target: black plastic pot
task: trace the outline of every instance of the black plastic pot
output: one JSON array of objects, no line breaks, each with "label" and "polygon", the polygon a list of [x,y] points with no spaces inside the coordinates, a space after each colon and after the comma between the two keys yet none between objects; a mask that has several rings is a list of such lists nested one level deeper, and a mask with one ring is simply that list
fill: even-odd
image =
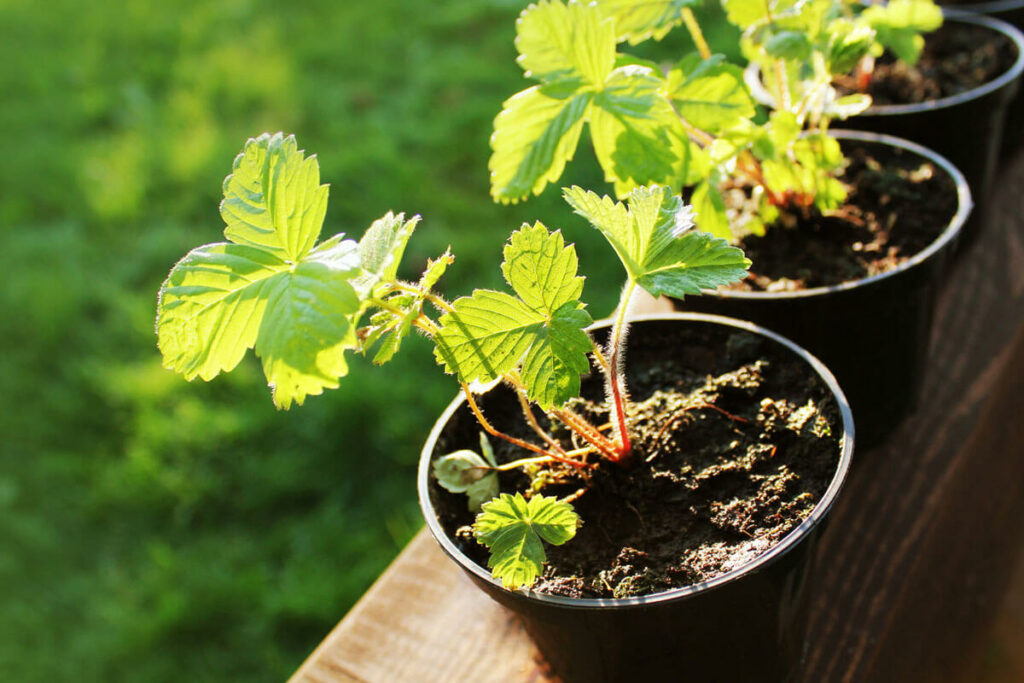
[{"label": "black plastic pot", "polygon": [[692,314],[671,314],[636,318],[629,340],[631,350],[643,343],[645,332],[676,325],[711,325],[735,327],[771,339],[811,366],[835,396],[843,423],[842,447],[835,476],[811,516],[773,547],[748,564],[712,580],[650,596],[622,599],[577,599],[504,589],[487,570],[470,560],[446,534],[438,520],[431,499],[430,463],[438,440],[456,411],[467,411],[461,396],[451,403],[434,428],[422,452],[418,478],[419,497],[427,525],[441,547],[486,594],[520,616],[526,628],[556,674],[569,682],[685,680],[690,681],[783,681],[797,671],[804,649],[808,603],[805,588],[815,541],[849,469],[853,450],[853,424],[850,410],[834,378],[821,362],[788,340],[753,324],[721,317]]},{"label": "black plastic pot", "polygon": [[[923,103],[892,105],[874,105],[864,112],[841,122],[844,128],[876,132],[914,141],[944,156],[963,173],[979,206],[969,223],[964,227],[961,242],[970,243],[987,220],[984,199],[988,196],[994,180],[1008,107],[1020,88],[1021,75],[1024,70],[1024,35],[1013,26],[997,19],[945,9],[945,22],[979,25],[1004,34],[1017,46],[1018,57],[1010,69],[989,83],[960,94]],[[775,101],[761,83],[756,65],[751,65],[744,74],[747,83],[756,99],[770,107]],[[1010,128],[1017,135],[1022,122],[1010,120]]]},{"label": "black plastic pot", "polygon": [[932,244],[893,271],[837,285],[787,292],[707,291],[700,297],[691,297],[677,304],[681,309],[718,314],[749,320],[789,337],[816,355],[835,373],[856,415],[860,444],[867,446],[878,444],[916,405],[926,356],[936,296],[943,281],[957,237],[972,208],[971,194],[961,173],[945,159],[919,145],[892,137],[857,131],[837,131],[833,134],[841,140],[896,145],[930,160],[956,180],[959,208],[954,217]]},{"label": "black plastic pot", "polygon": [[[994,0],[989,2],[965,3],[944,8],[948,12],[967,12],[982,15],[1003,21],[1024,32],[1024,0]],[[1017,93],[1008,106],[1001,153],[1004,159],[1024,145],[1024,126],[1019,124],[1024,121],[1024,87],[1019,87]]]}]

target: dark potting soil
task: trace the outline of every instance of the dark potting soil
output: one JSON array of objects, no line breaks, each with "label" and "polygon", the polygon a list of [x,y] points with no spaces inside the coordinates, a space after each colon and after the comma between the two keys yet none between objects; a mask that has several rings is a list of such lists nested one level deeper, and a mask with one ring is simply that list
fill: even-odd
[{"label": "dark potting soil", "polygon": [[[947,22],[936,31],[925,36],[925,46],[920,59],[916,65],[911,66],[897,60],[888,52],[877,60],[869,86],[863,91],[872,96],[873,103],[879,105],[914,104],[956,95],[980,86],[997,78],[1011,68],[1018,55],[1016,45],[1003,34],[986,27],[956,22]],[[836,83],[842,95],[859,91],[852,78]]]},{"label": "dark potting soil", "polygon": [[[740,245],[752,263],[749,276],[733,288],[751,291],[790,291],[838,284],[886,272],[895,268],[929,246],[948,226],[958,207],[956,184],[941,168],[911,152],[887,145],[846,140],[840,142],[849,162],[840,179],[848,186],[847,202],[840,210],[824,215],[812,207],[789,210],[761,236],[749,234],[740,240]],[[734,191],[726,194],[727,202],[735,202]]]},{"label": "dark potting soil", "polygon": [[[586,487],[574,504],[583,523],[574,539],[559,547],[546,547],[549,562],[534,591],[583,598],[625,597],[655,593],[708,580],[744,565],[769,549],[811,514],[834,476],[840,450],[841,419],[832,394],[812,369],[781,345],[752,333],[706,324],[644,323],[642,332],[634,332],[627,352],[628,384],[631,391],[630,432],[635,448],[631,467],[603,463],[585,479],[570,473],[567,481],[545,488],[543,494],[565,496]],[[467,526],[474,521],[463,496],[452,495],[434,485],[430,496],[444,528],[469,557],[486,568],[487,551],[473,540]],[[483,411],[499,428],[524,439],[538,440],[523,424],[522,416],[512,394],[498,389],[484,397]],[[434,458],[460,448],[476,448],[481,428],[465,406],[453,416],[438,442]],[[584,402],[574,407],[600,426],[609,420],[602,402],[602,380],[596,375],[584,379]],[[491,438],[499,463],[525,457],[523,451]],[[529,483],[525,476],[511,471],[501,481],[502,492],[520,490]]]}]

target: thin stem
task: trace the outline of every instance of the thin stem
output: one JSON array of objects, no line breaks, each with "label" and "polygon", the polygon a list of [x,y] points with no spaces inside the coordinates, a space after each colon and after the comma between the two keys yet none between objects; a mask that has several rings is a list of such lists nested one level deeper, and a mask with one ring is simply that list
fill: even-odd
[{"label": "thin stem", "polygon": [[681,12],[684,23],[700,54],[703,60],[710,58],[712,54],[693,12],[689,7],[683,7]]},{"label": "thin stem", "polygon": [[483,428],[491,435],[505,440],[517,446],[549,458],[556,458],[553,454],[539,447],[512,436],[506,434],[493,427],[487,420],[482,413],[468,385],[462,382],[462,387],[467,399],[467,403],[476,418]]},{"label": "thin stem", "polygon": [[527,421],[537,434],[550,446],[553,451],[548,453],[553,459],[561,463],[579,468],[588,467],[585,463],[569,458],[565,451],[538,423],[526,396],[525,391],[517,389],[516,394],[521,406],[524,415]]},{"label": "thin stem", "polygon": [[613,461],[617,461],[619,447],[591,426],[585,419],[566,409],[553,409],[550,414],[560,420],[576,434],[582,438],[605,457]]},{"label": "thin stem", "polygon": [[449,313],[453,313],[455,309],[446,301],[441,297],[428,290],[418,286],[400,282],[395,282],[392,286],[395,291],[402,291],[414,294],[431,303],[440,310]]},{"label": "thin stem", "polygon": [[777,103],[781,111],[790,111],[791,107],[791,102],[789,94],[788,75],[787,77],[785,62],[781,59],[775,59],[774,66],[778,96]]},{"label": "thin stem", "polygon": [[627,429],[625,407],[626,395],[622,366],[625,339],[628,325],[628,311],[637,283],[630,277],[622,293],[616,318],[611,331],[608,350],[609,361],[608,386],[615,437],[618,442],[616,461],[627,458],[631,452],[631,445]]},{"label": "thin stem", "polygon": [[591,350],[598,363],[604,370],[608,370],[608,362],[602,350],[598,344],[592,342],[592,348]]},{"label": "thin stem", "polygon": [[527,458],[518,460],[503,464],[496,467],[488,468],[494,471],[507,471],[528,465],[548,462],[552,462],[554,460],[549,456],[539,456],[541,457]]}]

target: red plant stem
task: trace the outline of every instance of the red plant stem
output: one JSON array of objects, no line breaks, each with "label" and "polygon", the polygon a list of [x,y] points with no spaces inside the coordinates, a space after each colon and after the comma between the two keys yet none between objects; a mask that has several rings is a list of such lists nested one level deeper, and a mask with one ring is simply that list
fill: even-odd
[{"label": "red plant stem", "polygon": [[618,462],[627,459],[632,450],[627,427],[625,406],[626,396],[622,366],[626,333],[628,325],[628,311],[636,284],[631,277],[623,290],[616,318],[611,330],[608,352],[609,366],[607,372],[609,399],[613,426],[617,443],[616,456],[612,460]]},{"label": "red plant stem", "polygon": [[586,463],[569,458],[564,450],[538,423],[527,398],[524,391],[516,386],[516,394],[521,406],[522,410],[527,421],[534,430],[552,449],[549,453],[550,457],[561,463],[579,468],[589,467]]},{"label": "red plant stem", "polygon": [[491,425],[484,416],[474,398],[472,392],[466,384],[461,384],[467,399],[467,403],[474,415],[485,431],[493,436],[500,438],[522,448],[557,460],[554,454],[539,447],[506,434],[498,430]]},{"label": "red plant stem", "polygon": [[614,462],[618,457],[617,446],[598,432],[581,417],[570,411],[562,409],[554,409],[549,412],[597,450],[605,457]]}]

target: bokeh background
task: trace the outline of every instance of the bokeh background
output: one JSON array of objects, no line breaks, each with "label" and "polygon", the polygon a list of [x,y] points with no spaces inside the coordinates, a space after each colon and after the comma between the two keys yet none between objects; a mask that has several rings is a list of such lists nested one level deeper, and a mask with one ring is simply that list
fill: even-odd
[{"label": "bokeh background", "polygon": [[[527,84],[515,62],[514,20],[526,0],[377,0],[370,2],[236,0],[155,2],[132,0],[0,0],[0,502],[0,681],[275,681],[287,678],[420,527],[413,472],[423,437],[457,387],[433,362],[428,344],[416,338],[383,370],[356,359],[341,388],[284,413],[274,411],[257,361],[250,356],[236,371],[207,384],[186,381],[162,368],[153,330],[156,290],[174,262],[195,245],[221,240],[220,187],[245,139],[268,130],[295,133],[302,148],[319,155],[322,180],[332,185],[324,235],[345,232],[355,237],[388,209],[424,215],[407,252],[403,274],[411,279],[450,243],[458,259],[440,286],[452,298],[478,287],[500,287],[500,249],[509,232],[525,221],[542,220],[576,243],[587,282],[583,298],[596,318],[612,312],[619,266],[598,235],[565,208],[555,187],[526,204],[504,208],[489,201],[487,166],[490,126],[503,100]],[[564,180],[608,192],[585,138]],[[671,38],[641,55],[679,54],[684,38]]]}]

